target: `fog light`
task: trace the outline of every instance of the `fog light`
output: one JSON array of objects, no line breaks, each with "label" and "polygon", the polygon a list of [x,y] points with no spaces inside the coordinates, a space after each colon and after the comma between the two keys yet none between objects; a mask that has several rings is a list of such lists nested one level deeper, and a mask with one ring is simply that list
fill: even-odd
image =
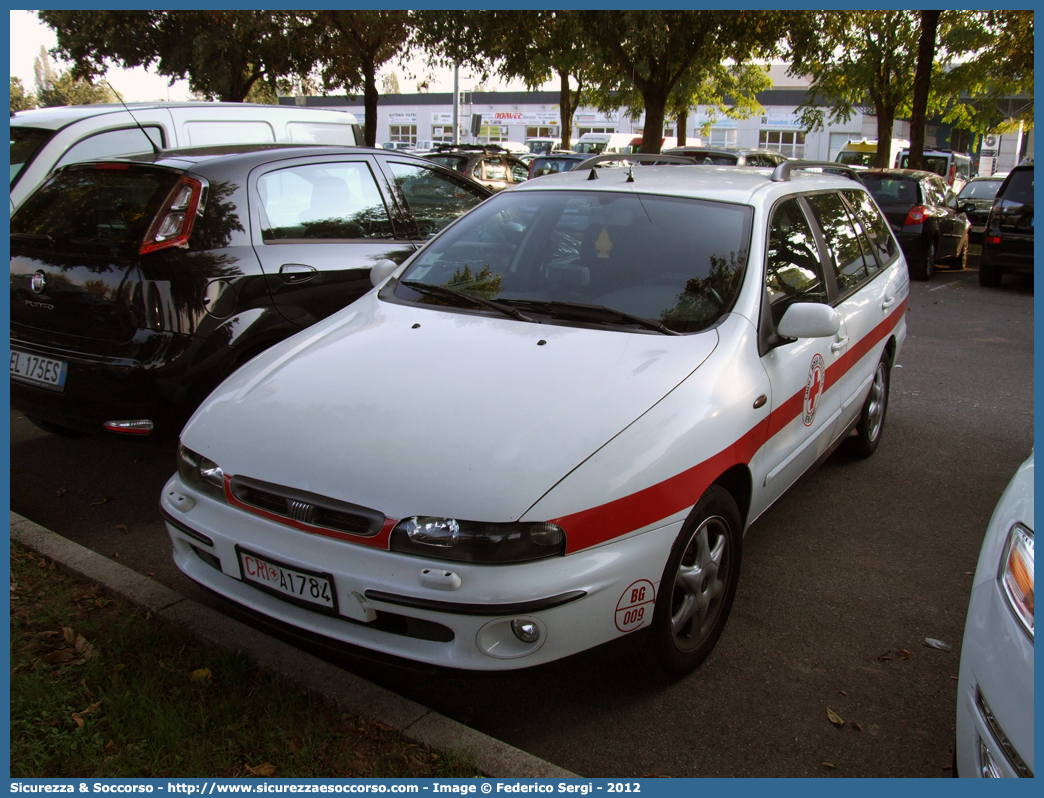
[{"label": "fog light", "polygon": [[512,631],[519,640],[525,643],[533,643],[537,641],[541,635],[538,627],[534,622],[526,620],[513,620],[511,624]]},{"label": "fog light", "polygon": [[117,433],[137,435],[148,435],[153,429],[153,421],[146,419],[138,419],[136,420],[117,420],[104,422],[103,426],[106,430]]}]

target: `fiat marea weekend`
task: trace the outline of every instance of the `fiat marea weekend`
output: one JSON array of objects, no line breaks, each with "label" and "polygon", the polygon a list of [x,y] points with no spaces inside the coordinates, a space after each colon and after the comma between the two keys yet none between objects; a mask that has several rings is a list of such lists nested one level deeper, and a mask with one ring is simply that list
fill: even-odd
[{"label": "fiat marea weekend", "polygon": [[725,625],[738,585],[744,532],[789,486],[842,442],[869,456],[883,437],[891,370],[906,337],[907,263],[884,217],[861,183],[789,161],[771,170],[671,165],[576,171],[544,178],[495,195],[449,226],[401,265],[381,263],[372,272],[375,291],[262,354],[222,383],[191,418],[181,434],[178,469],[160,497],[178,566],[192,579],[264,616],[341,642],[424,663],[475,670],[522,668],[558,659],[629,635],[654,667],[678,676],[706,658]]}]

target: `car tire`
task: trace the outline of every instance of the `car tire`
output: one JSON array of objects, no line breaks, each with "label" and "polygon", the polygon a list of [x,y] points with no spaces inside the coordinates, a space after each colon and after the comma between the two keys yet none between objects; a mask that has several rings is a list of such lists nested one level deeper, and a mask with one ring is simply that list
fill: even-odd
[{"label": "car tire", "polygon": [[967,234],[964,239],[963,244],[959,250],[957,255],[950,263],[950,269],[957,271],[961,271],[966,268],[968,259],[968,253],[970,242],[970,238]]},{"label": "car tire", "polygon": [[60,425],[27,415],[24,417],[32,424],[41,430],[53,435],[66,438],[80,438],[85,437],[89,434],[83,431]]},{"label": "car tire", "polygon": [[995,265],[984,262],[980,262],[979,275],[979,284],[984,287],[996,288],[1000,286],[1003,277],[1003,273],[1001,269]]},{"label": "car tire", "polygon": [[927,246],[924,254],[921,259],[915,261],[910,268],[910,275],[912,279],[923,281],[929,280],[934,271],[936,247],[935,242],[931,241]]},{"label": "car tire", "polygon": [[859,457],[868,457],[876,451],[883,432],[887,411],[890,387],[891,360],[886,352],[882,357],[875,371],[872,383],[855,428],[855,436],[849,440],[850,449]]},{"label": "car tire", "polygon": [[731,494],[720,485],[711,485],[693,508],[673,546],[662,576],[651,629],[642,651],[646,664],[654,670],[672,678],[684,676],[700,665],[712,650],[726,623],[736,592],[741,560],[742,521],[738,507]]}]

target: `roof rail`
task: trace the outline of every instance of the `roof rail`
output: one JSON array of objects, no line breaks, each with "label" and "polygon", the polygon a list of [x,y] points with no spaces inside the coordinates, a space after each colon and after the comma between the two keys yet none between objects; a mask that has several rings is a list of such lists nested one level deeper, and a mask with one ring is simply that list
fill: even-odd
[{"label": "roof rail", "polygon": [[791,171],[795,169],[803,170],[810,169],[845,177],[856,181],[861,182],[857,171],[846,165],[831,161],[793,160],[781,162],[775,169],[770,177],[773,182],[783,182],[791,180]]},{"label": "roof rail", "polygon": [[605,154],[593,156],[577,165],[576,169],[592,167],[605,163],[618,162],[625,164],[631,164],[636,163],[652,165],[659,164],[670,164],[695,165],[694,158],[678,155],[647,153],[617,153],[615,154]]}]

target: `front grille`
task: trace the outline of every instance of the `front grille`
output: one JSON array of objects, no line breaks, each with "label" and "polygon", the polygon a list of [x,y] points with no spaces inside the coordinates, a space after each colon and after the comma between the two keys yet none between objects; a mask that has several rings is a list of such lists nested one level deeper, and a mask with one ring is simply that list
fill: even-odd
[{"label": "front grille", "polygon": [[244,505],[300,523],[360,536],[374,536],[381,530],[386,516],[372,509],[288,487],[279,486],[242,476],[233,476],[229,484],[233,497]]}]

